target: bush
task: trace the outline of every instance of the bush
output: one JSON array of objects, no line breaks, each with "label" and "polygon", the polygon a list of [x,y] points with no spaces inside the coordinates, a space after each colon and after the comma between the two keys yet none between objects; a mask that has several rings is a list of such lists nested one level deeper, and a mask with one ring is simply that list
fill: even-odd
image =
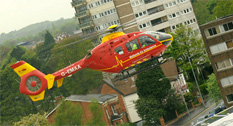
[{"label": "bush", "polygon": [[207,83],[205,83],[199,86],[199,87],[202,94],[203,95],[207,95],[208,94],[207,87]]}]

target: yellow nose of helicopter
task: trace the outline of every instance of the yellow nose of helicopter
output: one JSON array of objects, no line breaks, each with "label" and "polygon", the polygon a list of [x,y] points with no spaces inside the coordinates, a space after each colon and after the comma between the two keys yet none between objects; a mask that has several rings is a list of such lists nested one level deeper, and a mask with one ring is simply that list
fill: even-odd
[{"label": "yellow nose of helicopter", "polygon": [[170,46],[173,40],[173,36],[169,34],[162,34],[164,35],[160,36],[160,42],[164,45],[168,47],[169,46]]}]

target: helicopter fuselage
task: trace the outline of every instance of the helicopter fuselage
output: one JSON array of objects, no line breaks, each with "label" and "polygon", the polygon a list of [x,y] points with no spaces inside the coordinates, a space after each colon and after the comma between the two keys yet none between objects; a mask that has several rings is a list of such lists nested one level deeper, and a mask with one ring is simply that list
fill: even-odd
[{"label": "helicopter fuselage", "polygon": [[[163,33],[151,32],[135,32],[133,33],[129,33],[113,39],[101,44],[95,48],[84,58],[83,62],[85,62],[87,68],[93,69],[95,70],[114,73],[118,73],[121,71],[137,64],[139,64],[152,58],[152,57],[156,57],[163,53],[167,47],[171,44],[172,40],[173,39],[171,35]],[[164,45],[163,42],[168,42]]]}]

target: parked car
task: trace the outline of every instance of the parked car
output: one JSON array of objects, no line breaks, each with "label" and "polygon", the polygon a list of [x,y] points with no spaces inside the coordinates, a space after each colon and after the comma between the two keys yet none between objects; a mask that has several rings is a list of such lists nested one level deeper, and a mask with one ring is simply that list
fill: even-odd
[{"label": "parked car", "polygon": [[222,100],[218,106],[223,110],[227,108],[226,107],[225,104]]},{"label": "parked car", "polygon": [[219,106],[213,109],[209,112],[209,117],[212,117],[213,115],[218,113],[222,111],[223,109]]}]

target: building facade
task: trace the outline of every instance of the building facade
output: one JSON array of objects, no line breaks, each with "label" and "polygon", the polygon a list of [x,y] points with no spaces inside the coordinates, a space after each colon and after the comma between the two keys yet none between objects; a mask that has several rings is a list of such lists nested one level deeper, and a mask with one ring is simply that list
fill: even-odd
[{"label": "building facade", "polygon": [[[100,32],[106,29],[112,25],[124,25],[122,30],[126,33],[134,32],[139,31],[154,31],[169,32],[173,32],[180,25],[187,25],[194,29],[194,31],[199,31],[199,29],[195,15],[193,11],[192,5],[190,0],[72,0],[71,3],[75,10],[75,15],[78,20],[81,31],[85,34],[96,32]],[[103,35],[99,37],[99,41],[103,41],[102,40]],[[127,26],[124,24],[129,23]]]},{"label": "building facade", "polygon": [[218,84],[221,90],[222,97],[227,108],[228,107],[233,106],[233,15],[228,15],[230,16],[223,17],[215,20],[206,24],[200,26],[201,34],[202,34],[206,49],[213,68],[215,74],[217,79]]}]

